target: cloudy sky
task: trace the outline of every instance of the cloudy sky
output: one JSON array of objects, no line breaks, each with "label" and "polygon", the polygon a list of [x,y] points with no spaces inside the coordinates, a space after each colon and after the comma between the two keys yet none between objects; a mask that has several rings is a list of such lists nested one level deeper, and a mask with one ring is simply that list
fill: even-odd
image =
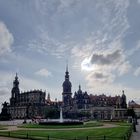
[{"label": "cloudy sky", "polygon": [[83,91],[87,90],[89,94],[102,94],[102,93],[113,96],[121,94],[121,90],[125,90],[128,101],[133,99],[140,103],[140,23],[139,15],[140,11],[140,0],[11,0],[0,0],[0,104],[5,100],[8,101],[11,94],[12,83],[16,72],[18,72],[20,83],[20,90],[25,91],[35,89],[41,89],[51,93],[51,98],[61,100],[62,90],[62,84],[64,80],[64,76],[66,67],[66,62],[68,61],[70,75],[70,79],[72,83],[72,89],[73,93],[78,90],[78,85],[81,84]]}]

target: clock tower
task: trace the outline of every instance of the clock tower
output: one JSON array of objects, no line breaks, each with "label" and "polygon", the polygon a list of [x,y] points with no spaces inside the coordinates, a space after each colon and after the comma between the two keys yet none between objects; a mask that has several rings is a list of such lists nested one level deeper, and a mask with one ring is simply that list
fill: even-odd
[{"label": "clock tower", "polygon": [[71,95],[72,97],[72,92],[71,91],[72,85],[70,81],[69,80],[69,75],[68,68],[68,64],[66,67],[65,78],[65,82],[64,80],[62,87],[63,85],[63,91],[62,96],[63,100],[62,98],[63,102],[63,106],[66,107],[70,107],[72,103],[72,99]]}]

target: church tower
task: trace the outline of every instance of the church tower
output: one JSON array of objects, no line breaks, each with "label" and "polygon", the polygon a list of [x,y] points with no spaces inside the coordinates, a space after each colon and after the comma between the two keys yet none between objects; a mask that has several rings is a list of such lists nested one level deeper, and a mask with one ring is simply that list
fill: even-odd
[{"label": "church tower", "polygon": [[65,78],[65,82],[64,80],[62,87],[63,85],[63,94],[62,92],[63,103],[64,107],[70,107],[72,103],[72,99],[71,95],[72,97],[72,92],[71,91],[72,85],[70,81],[69,80],[69,75],[68,68],[68,64],[66,67]]},{"label": "church tower", "polygon": [[17,104],[19,97],[20,92],[19,87],[19,83],[17,74],[16,72],[15,80],[13,82],[13,87],[11,91],[12,95],[11,100],[10,98],[11,105],[15,105],[16,102]]},{"label": "church tower", "polygon": [[123,93],[121,97],[121,108],[127,108],[126,97],[125,93],[124,95],[124,90],[121,92]]}]

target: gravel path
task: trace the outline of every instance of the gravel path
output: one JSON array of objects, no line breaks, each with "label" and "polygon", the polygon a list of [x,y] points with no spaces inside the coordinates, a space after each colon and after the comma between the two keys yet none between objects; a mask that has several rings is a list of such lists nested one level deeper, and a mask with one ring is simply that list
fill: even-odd
[{"label": "gravel path", "polygon": [[133,132],[130,140],[140,140],[140,120],[138,120],[138,125],[136,125],[136,132]]},{"label": "gravel path", "polygon": [[[17,139],[18,138],[0,137],[0,140],[23,140],[23,139]],[[25,139],[24,140],[25,140]]]},{"label": "gravel path", "polygon": [[8,129],[4,130],[0,130],[1,131],[10,131],[23,130],[27,130],[25,131],[32,130],[53,130],[57,131],[64,130],[62,131],[69,130],[81,130],[88,129],[101,128],[112,128],[118,126],[114,124],[109,124],[105,123],[103,126],[93,127],[78,128],[65,128],[57,129],[43,128],[20,128],[16,126],[10,126],[4,127]]}]

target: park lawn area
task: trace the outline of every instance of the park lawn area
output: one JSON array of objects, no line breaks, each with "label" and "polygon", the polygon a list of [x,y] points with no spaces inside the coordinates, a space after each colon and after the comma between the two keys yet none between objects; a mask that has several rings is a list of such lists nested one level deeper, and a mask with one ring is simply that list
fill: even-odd
[{"label": "park lawn area", "polygon": [[0,130],[6,130],[5,126],[6,127],[7,126],[1,125],[0,126]]},{"label": "park lawn area", "polygon": [[94,127],[103,126],[103,123],[94,121],[88,121],[90,122],[86,122],[82,125],[65,125],[67,126],[63,125],[46,125],[32,124],[23,124],[17,127],[24,128],[40,128],[53,129],[68,128],[81,128],[90,127]]},{"label": "park lawn area", "polygon": [[[63,138],[67,139],[82,138],[86,138],[87,136],[90,137],[98,137],[103,138],[104,134],[107,137],[112,137],[112,138],[109,139],[112,140],[121,140],[121,139],[128,131],[130,127],[116,127],[112,128],[91,128],[75,130],[71,129],[72,130],[63,129],[65,130],[24,130],[12,131],[10,135],[14,137],[18,137],[25,136],[25,138],[28,132],[28,136],[29,138],[38,137],[42,137],[47,138],[48,135],[51,138],[57,138],[61,139]],[[121,138],[116,139],[114,138],[113,137],[121,137]]]},{"label": "park lawn area", "polygon": [[103,124],[103,122],[106,123],[115,124],[121,126],[132,126],[132,123],[127,123],[127,121],[117,121],[119,122],[115,121],[117,122],[110,121],[104,122],[106,121],[102,121]]}]

